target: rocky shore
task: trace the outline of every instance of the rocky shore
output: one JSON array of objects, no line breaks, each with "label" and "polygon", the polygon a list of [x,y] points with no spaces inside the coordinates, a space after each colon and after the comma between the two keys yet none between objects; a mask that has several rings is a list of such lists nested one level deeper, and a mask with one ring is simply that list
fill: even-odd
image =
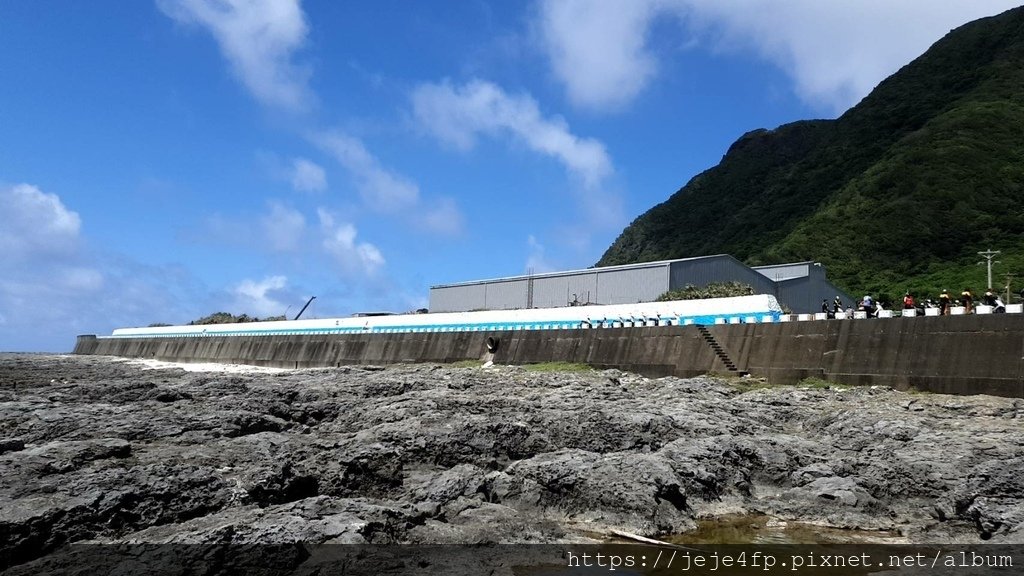
[{"label": "rocky shore", "polygon": [[35,560],[74,542],[188,544],[229,541],[237,544],[342,543],[570,543],[605,538],[617,530],[659,538],[694,530],[697,520],[727,514],[756,514],[835,527],[893,531],[905,542],[1024,543],[1024,400],[907,393],[880,388],[762,387],[752,380],[645,378],[615,371],[542,372],[516,367],[395,366],[285,371],[191,372],[171,367],[156,369],[114,358],[4,354],[0,364],[0,570]]}]

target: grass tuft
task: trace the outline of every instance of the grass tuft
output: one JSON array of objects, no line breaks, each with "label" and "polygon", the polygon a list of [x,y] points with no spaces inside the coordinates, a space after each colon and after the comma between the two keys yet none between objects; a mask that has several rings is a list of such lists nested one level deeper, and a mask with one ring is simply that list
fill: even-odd
[{"label": "grass tuft", "polygon": [[543,363],[523,365],[524,369],[535,372],[568,372],[573,373],[590,372],[595,370],[590,366],[585,364],[565,362],[547,362]]},{"label": "grass tuft", "polygon": [[849,387],[846,386],[815,377],[809,377],[803,379],[797,383],[798,387],[821,389],[845,389]]}]

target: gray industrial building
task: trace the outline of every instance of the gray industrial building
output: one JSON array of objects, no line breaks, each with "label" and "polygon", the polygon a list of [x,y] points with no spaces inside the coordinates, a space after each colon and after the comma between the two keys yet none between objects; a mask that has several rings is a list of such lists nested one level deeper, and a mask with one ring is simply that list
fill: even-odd
[{"label": "gray industrial building", "polygon": [[832,301],[838,294],[848,306],[854,300],[826,279],[824,267],[820,263],[806,262],[751,268],[729,255],[715,255],[673,260],[528,275],[433,286],[430,291],[430,312],[440,312],[557,307],[578,304],[621,304],[653,301],[663,293],[692,285],[700,288],[711,283],[737,281],[752,286],[756,293],[773,295],[794,313],[819,312],[822,299]]}]

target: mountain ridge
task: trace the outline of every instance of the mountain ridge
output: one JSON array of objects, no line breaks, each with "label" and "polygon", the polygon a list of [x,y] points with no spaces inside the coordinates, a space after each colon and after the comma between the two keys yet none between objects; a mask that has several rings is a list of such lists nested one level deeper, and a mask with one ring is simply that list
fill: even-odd
[{"label": "mountain ridge", "polygon": [[719,164],[697,175],[673,195],[634,220],[603,255],[598,266],[686,257],[726,252],[752,265],[809,260],[823,262],[835,283],[848,290],[893,296],[909,289],[925,296],[946,288],[984,290],[984,270],[977,266],[977,250],[1003,249],[1002,271],[1021,270],[1024,263],[1024,121],[1024,7],[960,26],[880,84],[859,103],[835,120],[802,120],[775,128],[751,130],[733,142]]}]

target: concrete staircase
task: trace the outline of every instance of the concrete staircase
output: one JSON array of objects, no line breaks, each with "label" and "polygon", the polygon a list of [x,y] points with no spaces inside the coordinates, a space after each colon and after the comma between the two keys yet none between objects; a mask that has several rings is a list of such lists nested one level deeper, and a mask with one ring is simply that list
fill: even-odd
[{"label": "concrete staircase", "polygon": [[725,350],[722,346],[714,337],[706,327],[702,325],[697,325],[697,328],[703,338],[708,345],[715,353],[729,371],[738,374],[743,374],[738,369]]}]

